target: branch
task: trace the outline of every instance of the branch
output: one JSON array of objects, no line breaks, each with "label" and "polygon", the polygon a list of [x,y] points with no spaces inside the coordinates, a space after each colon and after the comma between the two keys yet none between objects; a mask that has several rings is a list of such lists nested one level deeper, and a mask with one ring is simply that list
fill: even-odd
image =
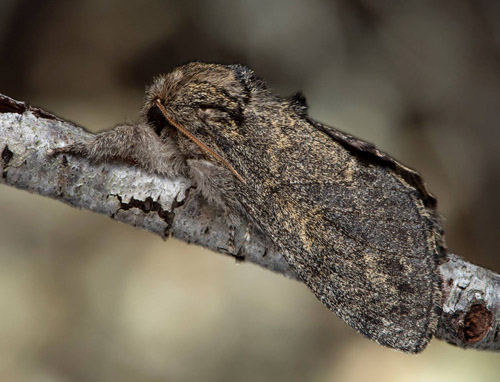
[{"label": "branch", "polygon": [[114,219],[159,235],[165,239],[170,235],[186,242],[197,244],[212,250],[232,256],[239,261],[247,260],[292,278],[297,277],[280,254],[267,247],[260,233],[245,224],[231,237],[231,232],[219,214],[204,203],[202,199],[194,196],[189,197],[192,186],[190,180],[182,178],[170,179],[149,173],[134,167],[116,163],[94,164],[82,158],[69,155],[49,156],[47,150],[67,144],[81,137],[89,137],[91,134],[72,123],[63,120],[43,110],[29,106],[0,94],[0,182],[14,187],[62,201],[72,206],[106,215]]},{"label": "branch", "polygon": [[[85,209],[106,215],[114,219],[159,235],[165,239],[170,236],[231,256],[240,261],[249,261],[290,278],[299,279],[280,254],[267,245],[262,235],[246,221],[233,234],[223,220],[220,213],[209,206],[195,193],[190,193],[193,187],[190,180],[184,178],[168,179],[147,173],[134,167],[116,163],[96,164],[79,157],[65,155],[54,157],[47,155],[47,150],[70,143],[78,138],[91,136],[88,132],[41,109],[31,107],[0,94],[0,183],[15,187],[62,201],[74,207]],[[450,253],[440,268],[443,279],[443,292],[445,299],[436,337],[465,348],[500,350],[500,276],[470,263]]]},{"label": "branch", "polygon": [[440,266],[440,270],[443,281],[443,293],[444,297],[443,310],[435,337],[464,348],[470,348],[500,351],[500,276],[491,271],[472,264],[453,254],[448,254],[447,261]]}]

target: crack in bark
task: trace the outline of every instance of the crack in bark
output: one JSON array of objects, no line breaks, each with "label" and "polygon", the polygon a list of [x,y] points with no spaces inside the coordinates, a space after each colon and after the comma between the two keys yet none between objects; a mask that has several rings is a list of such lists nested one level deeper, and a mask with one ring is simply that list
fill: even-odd
[{"label": "crack in bark", "polygon": [[[196,186],[190,186],[185,190],[183,199],[179,201],[178,199],[179,193],[174,198],[170,208],[170,211],[163,208],[160,202],[153,200],[153,198],[149,196],[142,200],[131,197],[129,202],[124,202],[122,196],[117,194],[109,194],[117,198],[120,204],[119,210],[127,211],[132,208],[136,208],[147,214],[154,212],[167,224],[164,233],[164,237],[167,238],[171,233],[175,218],[175,210],[183,206],[186,202],[190,194],[191,190],[196,188]],[[115,213],[111,215],[112,219],[117,214]]]},{"label": "crack in bark", "polygon": [[234,257],[237,262],[244,262],[246,257],[246,255],[244,252],[244,245],[242,244],[238,249],[238,250],[234,256]]},{"label": "crack in bark", "polygon": [[6,145],[3,150],[1,156],[3,161],[5,165],[8,165],[11,160],[13,156],[13,152],[9,149],[8,145]]},{"label": "crack in bark", "polygon": [[11,161],[14,154],[9,148],[6,144],[3,150],[2,149],[1,157],[3,164],[4,164],[2,174],[2,178],[5,179],[7,178],[7,169],[10,161]]}]

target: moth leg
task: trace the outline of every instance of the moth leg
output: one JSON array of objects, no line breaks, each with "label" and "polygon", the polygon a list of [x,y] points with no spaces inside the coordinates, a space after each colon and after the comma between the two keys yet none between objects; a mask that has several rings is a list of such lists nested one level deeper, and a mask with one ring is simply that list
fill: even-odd
[{"label": "moth leg", "polygon": [[186,174],[185,158],[174,143],[168,140],[163,141],[148,124],[143,124],[119,125],[111,130],[97,134],[88,141],[78,141],[69,145],[49,150],[49,155],[68,154],[78,155],[99,163],[113,160],[122,162],[131,163],[148,171],[170,177]]},{"label": "moth leg", "polygon": [[223,211],[225,217],[231,226],[237,226],[240,222],[241,206],[236,196],[234,184],[234,175],[226,168],[215,164],[207,160],[195,159],[189,159],[187,162],[189,169],[189,175],[197,185],[197,189],[208,203]]}]

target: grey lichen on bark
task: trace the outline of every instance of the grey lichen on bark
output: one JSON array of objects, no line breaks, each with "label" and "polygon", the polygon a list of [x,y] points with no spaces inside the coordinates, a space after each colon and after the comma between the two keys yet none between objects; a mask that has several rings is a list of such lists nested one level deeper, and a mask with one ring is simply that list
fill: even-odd
[{"label": "grey lichen on bark", "polygon": [[158,234],[164,239],[170,236],[232,256],[239,261],[249,261],[292,278],[297,278],[282,256],[269,246],[252,226],[244,223],[233,233],[223,219],[222,214],[204,203],[196,194],[190,181],[184,178],[170,179],[145,172],[135,167],[117,163],[96,164],[75,156],[63,155],[55,157],[48,155],[48,150],[70,143],[78,138],[90,138],[91,134],[77,126],[40,109],[34,108],[0,94],[0,183],[59,200],[72,206],[103,214],[121,222]]},{"label": "grey lichen on bark", "polygon": [[[239,261],[248,261],[291,278],[298,278],[279,252],[275,250],[249,222],[244,222],[233,231],[224,220],[223,214],[205,203],[196,193],[189,179],[181,178],[170,179],[145,172],[135,167],[117,163],[94,164],[82,158],[65,155],[54,157],[48,155],[48,150],[70,143],[78,138],[90,138],[91,134],[74,124],[63,120],[43,110],[35,108],[0,94],[0,183],[59,200],[72,206],[103,214],[121,222],[155,233],[164,238],[171,236],[190,243],[197,244],[217,252],[232,256]],[[469,263],[450,253],[445,262],[440,266],[444,298],[441,317],[435,337],[465,348],[500,350],[500,276],[490,271]]]},{"label": "grey lichen on bark", "polygon": [[443,311],[437,330],[436,337],[464,348],[469,348],[493,350],[500,351],[500,276],[491,271],[470,263],[454,254],[448,254],[447,261],[441,265],[440,269],[443,280],[443,288],[444,294]]}]

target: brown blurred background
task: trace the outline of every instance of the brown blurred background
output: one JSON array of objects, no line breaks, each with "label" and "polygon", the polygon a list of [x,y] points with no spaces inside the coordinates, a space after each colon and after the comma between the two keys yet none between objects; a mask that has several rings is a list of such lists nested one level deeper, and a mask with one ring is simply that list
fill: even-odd
[{"label": "brown blurred background", "polygon": [[[210,1],[60,1],[2,0],[0,7],[0,92],[49,110],[96,132],[137,117],[144,88],[154,76],[191,60],[248,64],[282,96],[302,89],[308,98],[312,117],[370,141],[422,173],[439,200],[451,250],[479,264],[499,271],[500,185],[500,2],[495,0],[391,1],[350,0]],[[0,381],[472,381],[495,381],[500,373],[500,355],[458,349],[435,340],[421,356],[410,356],[385,349],[361,337],[321,306],[305,286],[249,264],[237,265],[232,259],[172,240],[165,242],[155,236],[90,213],[0,185]]]}]

